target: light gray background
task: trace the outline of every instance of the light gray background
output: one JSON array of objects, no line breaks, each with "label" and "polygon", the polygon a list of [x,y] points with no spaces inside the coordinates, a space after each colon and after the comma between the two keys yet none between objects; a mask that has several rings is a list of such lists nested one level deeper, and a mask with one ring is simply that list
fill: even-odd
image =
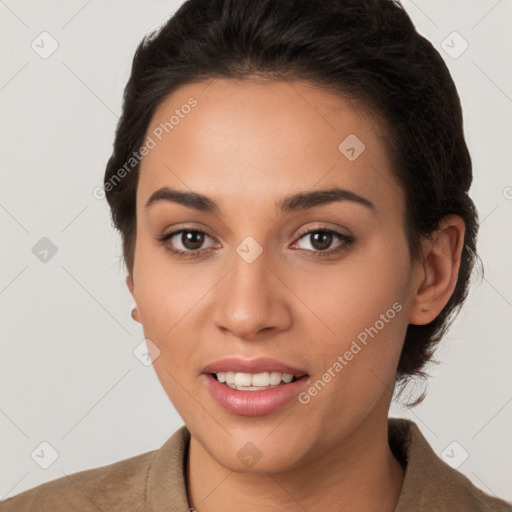
[{"label": "light gray background", "polygon": [[[179,1],[48,1],[0,0],[1,71],[0,82],[2,158],[1,162],[0,217],[3,245],[0,280],[1,354],[0,451],[0,498],[9,497],[36,485],[84,469],[100,466],[158,448],[183,423],[164,393],[151,366],[145,367],[132,353],[144,338],[141,327],[130,318],[132,302],[125,285],[120,240],[111,226],[106,200],[96,200],[91,192],[102,182],[133,54],[140,39],[176,10]],[[512,49],[512,2],[508,0],[408,1],[403,2],[419,30],[439,49],[450,68],[463,102],[467,140],[474,160],[475,179],[472,192],[482,218],[479,249],[486,268],[485,280],[475,283],[467,304],[436,354],[443,364],[432,368],[426,402],[409,412],[394,405],[390,414],[415,420],[439,456],[460,459],[466,450],[470,456],[457,468],[486,493],[512,500],[512,371],[512,317],[510,216],[512,208],[511,152],[512,72],[508,59]],[[57,450],[59,456],[48,469],[42,469],[30,455],[45,440]],[[49,237],[59,251],[44,264],[31,251],[40,238]],[[40,33],[47,30],[60,46],[45,60],[31,48],[32,41],[47,52],[52,42]],[[442,44],[453,54],[461,50],[463,41],[451,32],[457,31],[470,45],[457,59],[447,54]]]}]

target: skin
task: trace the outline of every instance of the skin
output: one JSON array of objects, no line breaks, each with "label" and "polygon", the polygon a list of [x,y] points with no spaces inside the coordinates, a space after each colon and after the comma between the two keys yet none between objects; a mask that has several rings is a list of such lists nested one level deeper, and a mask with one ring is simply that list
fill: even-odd
[{"label": "skin", "polygon": [[[137,236],[133,269],[126,281],[137,306],[133,317],[143,325],[144,333],[161,351],[153,364],[161,384],[191,433],[187,472],[187,490],[190,504],[200,512],[277,510],[282,511],[395,510],[405,472],[388,447],[387,418],[399,359],[408,323],[426,324],[436,317],[454,291],[465,229],[462,219],[453,215],[446,217],[431,238],[424,240],[422,255],[411,261],[404,227],[405,205],[402,189],[393,177],[383,139],[384,129],[377,117],[360,105],[306,82],[216,79],[210,82],[185,85],[168,96],[156,111],[148,129],[148,134],[192,96],[199,104],[142,160],[137,195]],[[202,381],[202,368],[223,357],[237,355],[244,358],[271,357],[308,371],[310,384],[316,382],[350,346],[358,334],[374,324],[396,302],[403,308],[306,406],[295,400],[275,413],[254,417],[231,414],[214,401]],[[352,191],[373,203],[373,209],[351,201],[334,202],[287,214],[277,213],[274,202],[294,193],[336,187]],[[202,246],[207,252],[189,260],[170,254],[156,238],[176,230],[200,228],[208,233]],[[181,191],[193,191],[206,195],[219,204],[219,214],[201,212],[166,200],[144,207],[152,192],[165,185]],[[322,251],[311,235],[301,236],[311,228],[331,229],[352,237],[354,242],[333,256],[307,257]],[[337,148],[349,134],[355,134],[367,147],[355,161],[349,161]],[[250,235],[264,250],[251,264],[237,254],[236,247]],[[236,455],[250,441],[261,452],[261,459],[250,469]],[[173,238],[175,249],[193,251],[179,235]],[[345,243],[334,237],[328,251]]]}]

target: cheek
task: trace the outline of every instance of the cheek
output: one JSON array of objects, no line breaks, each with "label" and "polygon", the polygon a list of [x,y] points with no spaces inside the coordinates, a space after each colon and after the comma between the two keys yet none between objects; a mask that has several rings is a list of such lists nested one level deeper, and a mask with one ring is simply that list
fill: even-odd
[{"label": "cheek", "polygon": [[137,242],[134,275],[136,298],[141,317],[145,330],[150,332],[156,341],[161,342],[170,337],[179,329],[179,324],[193,309],[205,292],[202,282],[207,276],[204,271],[204,266],[187,263],[177,265],[170,255],[163,248],[158,246],[146,237],[142,236]]},{"label": "cheek", "polygon": [[377,324],[380,337],[396,339],[396,334],[402,332],[407,323],[405,312],[408,297],[410,266],[407,244],[399,238],[393,246],[389,246],[383,239],[376,239],[349,255],[337,265],[304,268],[293,276],[289,276],[297,295],[302,298],[316,315],[317,333],[323,333],[321,346],[328,352],[341,348],[340,343],[344,344],[359,335]]},{"label": "cheek", "polygon": [[179,398],[179,382],[185,384],[184,378],[190,378],[190,368],[186,367],[187,362],[191,362],[195,347],[194,340],[200,339],[197,325],[189,320],[205,292],[196,282],[191,282],[190,265],[182,265],[187,271],[183,271],[179,266],[171,264],[169,255],[162,249],[151,245],[138,242],[134,270],[134,277],[137,306],[139,310],[145,338],[151,340],[158,348],[159,354],[153,361],[154,368],[164,388],[173,402]]},{"label": "cheek", "polygon": [[[137,270],[134,274],[137,290],[137,303],[141,316],[145,338],[150,339],[158,348],[159,354],[153,361],[153,366],[163,388],[176,409],[188,417],[195,409],[190,397],[197,371],[196,361],[198,349],[198,340],[204,338],[200,331],[200,327],[203,323],[193,321],[197,306],[207,290],[197,285],[200,272],[191,272],[193,265],[183,265],[183,269],[179,266],[170,263],[170,259],[163,250],[141,248],[136,266]],[[209,418],[202,418],[205,422]]]},{"label": "cheek", "polygon": [[330,268],[331,277],[318,280],[318,276],[310,275],[303,290],[297,293],[306,293],[307,288],[315,313],[325,322],[310,322],[310,326],[314,326],[310,338],[316,340],[313,349],[306,347],[318,373],[312,378],[313,395],[325,387],[327,392],[316,402],[317,406],[341,412],[350,404],[354,412],[369,410],[386,388],[393,389],[396,370],[407,327],[409,258],[407,245],[399,240],[393,247],[387,247],[385,243],[376,240],[358,257],[349,258],[336,269]]}]

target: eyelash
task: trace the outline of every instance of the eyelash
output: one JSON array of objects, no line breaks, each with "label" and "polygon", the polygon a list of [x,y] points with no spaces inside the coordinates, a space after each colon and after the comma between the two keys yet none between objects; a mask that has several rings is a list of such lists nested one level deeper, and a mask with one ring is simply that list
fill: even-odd
[{"label": "eyelash", "polygon": [[[307,231],[300,236],[297,240],[299,240],[308,235],[314,233],[329,233],[339,238],[343,242],[337,248],[326,251],[316,251],[306,250],[307,256],[312,258],[332,256],[347,250],[353,243],[354,239],[351,237],[330,229],[319,227]],[[182,233],[200,233],[209,236],[206,232],[200,229],[181,229],[156,238],[164,247],[164,249],[173,255],[182,258],[196,258],[201,256],[204,252],[208,252],[209,249],[203,249],[192,251],[185,251],[173,249],[169,244],[165,243],[176,235]]]}]

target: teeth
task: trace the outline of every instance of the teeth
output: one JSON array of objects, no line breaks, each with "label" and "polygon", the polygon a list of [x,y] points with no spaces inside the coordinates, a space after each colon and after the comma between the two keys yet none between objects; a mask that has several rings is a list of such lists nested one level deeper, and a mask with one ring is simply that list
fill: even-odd
[{"label": "teeth", "polygon": [[243,386],[251,386],[252,379],[252,375],[247,373],[235,373],[235,380],[234,384],[238,387]]},{"label": "teeth", "polygon": [[237,372],[217,372],[216,376],[219,382],[225,383],[230,387],[234,389],[245,390],[256,390],[269,389],[278,385],[282,382],[289,383],[293,380],[294,376],[291,374],[276,372],[265,372],[256,374]]},{"label": "teeth", "polygon": [[[272,384],[269,372],[266,372],[258,374],[253,374],[251,379],[250,374],[244,374],[249,376],[249,381],[251,382],[247,385],[258,386],[267,386]],[[281,379],[279,375],[280,381]],[[279,384],[279,382],[276,383]],[[277,371],[276,374],[277,376]]]},{"label": "teeth", "polygon": [[281,374],[277,372],[271,372],[270,375],[269,379],[270,381],[270,385],[279,385],[282,379],[282,374]]}]

